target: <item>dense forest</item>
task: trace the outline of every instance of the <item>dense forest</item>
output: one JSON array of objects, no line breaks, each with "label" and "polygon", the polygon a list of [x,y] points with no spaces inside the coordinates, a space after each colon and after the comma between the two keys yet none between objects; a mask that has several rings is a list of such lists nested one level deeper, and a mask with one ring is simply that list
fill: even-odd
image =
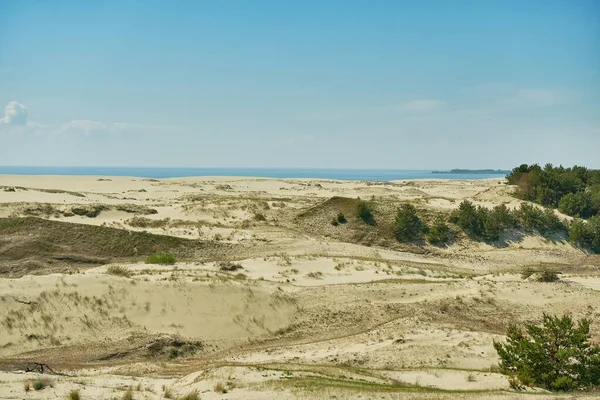
[{"label": "dense forest", "polygon": [[600,170],[594,170],[578,166],[567,168],[561,166],[555,167],[551,164],[547,164],[542,168],[537,164],[531,165],[523,164],[510,172],[507,176],[508,183],[517,186],[516,196],[549,207],[557,208],[562,212],[571,216],[583,218],[587,218],[600,214]]}]

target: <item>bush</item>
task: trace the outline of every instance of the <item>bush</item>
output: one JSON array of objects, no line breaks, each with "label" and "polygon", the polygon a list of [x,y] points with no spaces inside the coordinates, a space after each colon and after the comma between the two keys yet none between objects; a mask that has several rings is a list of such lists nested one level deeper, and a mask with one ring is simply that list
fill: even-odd
[{"label": "bush", "polygon": [[344,224],[348,222],[347,221],[343,213],[339,212],[336,218],[336,222]]},{"label": "bush", "polygon": [[165,253],[159,253],[148,256],[145,260],[145,263],[148,264],[172,265],[176,263],[176,258],[173,256],[169,254]]},{"label": "bush", "polygon": [[53,387],[54,385],[52,381],[48,379],[39,379],[35,381],[34,381],[32,386],[34,390],[38,391],[42,390],[47,387]]},{"label": "bush", "polygon": [[538,279],[539,282],[555,282],[559,280],[558,274],[557,271],[553,270],[554,269],[543,268],[540,273]]},{"label": "bush", "polygon": [[580,247],[586,248],[596,253],[600,253],[600,216],[595,216],[586,221],[579,219],[575,219],[571,224],[569,228],[569,240]]},{"label": "bush", "polygon": [[451,214],[451,221],[455,223],[469,236],[474,239],[479,240],[494,241],[499,239],[500,232],[504,229],[514,224],[512,216],[509,210],[504,205],[498,206],[492,210],[479,206],[478,208],[466,199],[458,206],[460,207]]},{"label": "bush", "polygon": [[468,235],[472,237],[476,237],[480,236],[483,229],[480,217],[477,212],[477,208],[469,200],[463,200],[460,204],[458,209],[453,211],[449,220],[457,225]]},{"label": "bush", "polygon": [[588,320],[582,319],[575,325],[570,317],[566,316],[560,318],[544,314],[542,324],[538,326],[534,325],[526,325],[526,334],[515,325],[511,325],[508,330],[506,343],[494,342],[494,346],[501,360],[499,365],[501,372],[519,380],[524,385],[530,385],[540,386],[553,391],[562,391],[589,388],[600,384],[600,347],[593,345],[589,342],[590,337]]},{"label": "bush", "polygon": [[418,216],[415,207],[409,204],[403,204],[398,208],[396,218],[395,217],[394,234],[399,242],[409,242],[421,239],[423,234],[427,232],[427,227]]},{"label": "bush", "polygon": [[375,225],[375,221],[371,210],[371,207],[369,203],[365,201],[359,200],[356,206],[356,216],[364,222],[370,225]]},{"label": "bush", "polygon": [[518,221],[519,225],[523,227],[526,231],[536,231],[542,234],[548,234],[548,233],[564,231],[566,229],[564,224],[560,220],[560,219],[552,209],[548,208],[543,209],[527,203],[522,203],[519,209],[515,211],[515,216]]},{"label": "bush", "polygon": [[568,215],[575,216],[583,218],[587,218],[593,215],[597,212],[592,204],[592,199],[590,193],[584,192],[580,192],[576,193],[570,193],[561,198],[558,205],[558,209],[562,212]]},{"label": "bush", "polygon": [[442,219],[438,219],[429,229],[427,236],[427,240],[430,244],[439,245],[445,244],[451,241],[453,237],[452,231],[448,226]]},{"label": "bush", "polygon": [[69,399],[72,400],[80,400],[81,398],[79,391],[75,390],[72,390],[69,394]]}]

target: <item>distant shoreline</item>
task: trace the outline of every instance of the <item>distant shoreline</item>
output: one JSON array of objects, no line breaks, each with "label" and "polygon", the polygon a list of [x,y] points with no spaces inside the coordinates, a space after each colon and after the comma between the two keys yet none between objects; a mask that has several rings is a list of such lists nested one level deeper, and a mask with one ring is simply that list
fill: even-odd
[{"label": "distant shoreline", "polygon": [[6,167],[0,166],[0,175],[91,176],[105,177],[116,176],[122,176],[159,179],[170,178],[205,177],[237,177],[291,179],[312,179],[362,181],[391,181],[425,179],[451,179],[468,180],[492,178],[504,178],[505,173],[466,172],[438,172],[431,170],[360,169],[276,168],[192,168],[112,167]]},{"label": "distant shoreline", "polygon": [[474,170],[466,169],[453,169],[449,171],[432,171],[432,173],[437,174],[489,174],[506,175],[512,172],[508,170],[492,169],[478,169]]}]

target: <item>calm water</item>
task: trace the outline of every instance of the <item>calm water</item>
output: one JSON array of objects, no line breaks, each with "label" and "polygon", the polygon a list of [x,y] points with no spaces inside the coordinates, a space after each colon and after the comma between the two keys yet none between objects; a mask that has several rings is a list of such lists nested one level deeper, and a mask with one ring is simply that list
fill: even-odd
[{"label": "calm water", "polygon": [[458,173],[448,174],[432,173],[432,170],[396,170],[374,169],[306,169],[268,168],[163,168],[129,167],[0,167],[0,174],[43,175],[82,175],[105,176],[129,176],[149,178],[168,178],[202,176],[243,176],[277,178],[311,178],[345,180],[359,180],[382,181],[413,179],[468,179],[501,178],[505,174],[462,174]]}]

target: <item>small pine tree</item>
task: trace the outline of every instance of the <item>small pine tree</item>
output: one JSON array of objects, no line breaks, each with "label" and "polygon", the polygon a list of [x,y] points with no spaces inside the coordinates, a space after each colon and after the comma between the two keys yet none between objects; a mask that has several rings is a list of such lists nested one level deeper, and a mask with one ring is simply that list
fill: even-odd
[{"label": "small pine tree", "polygon": [[403,204],[398,208],[395,221],[394,232],[398,241],[403,242],[409,242],[421,239],[423,235],[428,230],[426,226],[417,215],[415,207],[409,204]]},{"label": "small pine tree", "polygon": [[442,245],[447,243],[451,241],[453,237],[452,231],[444,221],[444,220],[440,218],[430,227],[427,236],[427,241],[431,244],[438,245]]},{"label": "small pine tree", "polygon": [[584,319],[575,324],[569,316],[557,317],[544,314],[542,324],[538,326],[534,325],[526,325],[526,334],[515,325],[511,325],[508,330],[506,343],[497,342],[493,344],[501,359],[500,368],[501,372],[519,380],[524,385],[533,385],[540,386],[552,391],[563,391],[587,388],[600,385],[600,347],[590,344],[589,321]]},{"label": "small pine tree", "polygon": [[356,206],[356,213],[357,217],[361,219],[364,222],[370,225],[375,225],[375,221],[372,213],[370,204],[368,202],[361,200],[359,200]]}]

